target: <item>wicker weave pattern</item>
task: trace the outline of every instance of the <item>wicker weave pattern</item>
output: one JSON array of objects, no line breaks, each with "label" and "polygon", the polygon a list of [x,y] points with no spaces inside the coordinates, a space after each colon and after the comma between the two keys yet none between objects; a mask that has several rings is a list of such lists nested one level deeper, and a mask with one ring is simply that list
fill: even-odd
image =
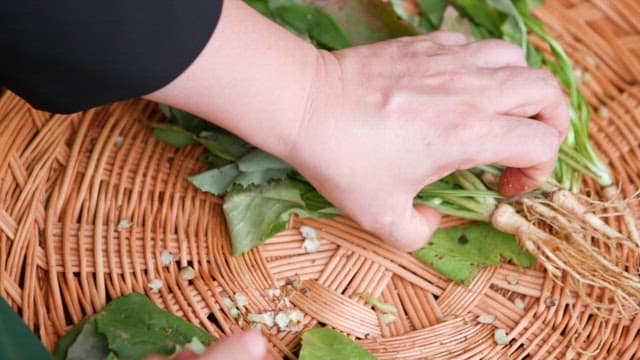
[{"label": "wicker weave pattern", "polygon": [[[161,120],[155,105],[140,101],[130,101],[69,116],[54,115],[34,110],[8,92],[0,99],[0,233],[0,295],[4,296],[50,349],[70,326],[103,307],[110,298],[134,291],[145,292],[159,305],[220,337],[241,329],[222,303],[222,297],[242,292],[250,299],[249,312],[261,312],[275,308],[263,290],[300,280],[299,290],[290,296],[291,302],[306,314],[304,328],[325,324],[350,334],[381,359],[586,358],[589,352],[599,359],[640,359],[640,315],[628,320],[603,319],[593,315],[563,288],[555,284],[540,267],[525,269],[507,265],[485,269],[468,288],[451,283],[410,256],[393,249],[344,218],[325,220],[292,220],[287,229],[261,247],[241,257],[230,257],[230,246],[219,199],[199,192],[184,180],[204,167],[196,160],[202,149],[189,147],[178,151],[153,139],[145,121]],[[599,152],[609,161],[625,196],[631,197],[640,186],[640,4],[636,0],[550,1],[536,13],[558,38],[584,74],[582,88],[594,111],[593,136]],[[294,358],[292,351],[299,345],[299,333],[268,330],[275,359]],[[359,294],[368,293],[399,308],[398,321],[385,325],[380,313],[365,304]],[[320,251],[312,254],[305,253],[298,227],[304,224],[317,228],[321,239]],[[499,347],[493,339],[495,327],[505,328],[513,342]],[[191,264],[198,274],[190,283],[179,278],[179,268]],[[162,250],[170,250],[178,261],[164,268],[159,261]],[[151,293],[146,283],[156,277],[165,281],[160,293]],[[497,315],[494,324],[480,324],[476,317],[482,314]],[[121,220],[131,220],[131,228],[118,228]],[[459,220],[447,218],[446,225],[460,224]],[[597,190],[588,181],[587,188],[597,197]]]}]

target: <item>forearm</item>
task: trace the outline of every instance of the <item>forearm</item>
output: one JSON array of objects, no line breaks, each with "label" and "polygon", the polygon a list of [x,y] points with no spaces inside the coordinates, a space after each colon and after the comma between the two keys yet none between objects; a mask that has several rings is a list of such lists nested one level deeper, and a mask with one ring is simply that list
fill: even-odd
[{"label": "forearm", "polygon": [[283,156],[297,129],[298,122],[304,111],[307,96],[315,70],[318,52],[313,46],[295,36],[250,8],[242,0],[226,0],[218,26],[208,43],[192,65],[171,83],[145,98],[171,105],[193,113],[231,131],[251,143],[278,156]]}]

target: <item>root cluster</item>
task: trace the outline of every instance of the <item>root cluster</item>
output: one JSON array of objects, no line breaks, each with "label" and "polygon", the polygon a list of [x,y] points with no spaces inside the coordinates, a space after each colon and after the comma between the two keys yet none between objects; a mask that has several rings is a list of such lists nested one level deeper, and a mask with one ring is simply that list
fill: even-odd
[{"label": "root cluster", "polygon": [[[628,317],[640,311],[640,274],[639,266],[640,244],[634,222],[630,224],[629,218],[625,218],[625,225],[634,227],[627,232],[632,236],[625,236],[610,226],[586,206],[587,202],[580,196],[565,190],[557,190],[545,196],[529,197],[522,198],[512,205],[504,203],[500,204],[493,213],[492,220],[493,225],[500,230],[516,235],[520,243],[537,258],[554,280],[567,286],[576,292],[581,302],[588,305],[599,315],[605,317]],[[622,217],[625,211],[620,203],[610,202],[603,205],[619,212]]]}]

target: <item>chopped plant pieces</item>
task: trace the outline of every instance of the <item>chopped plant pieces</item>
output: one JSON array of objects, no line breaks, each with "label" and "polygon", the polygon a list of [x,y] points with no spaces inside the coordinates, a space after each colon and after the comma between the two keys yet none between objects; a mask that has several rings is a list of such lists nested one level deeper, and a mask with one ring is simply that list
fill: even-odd
[{"label": "chopped plant pieces", "polygon": [[166,267],[170,266],[173,262],[174,261],[174,257],[172,253],[171,252],[167,250],[163,250],[160,255],[160,261],[162,266]]},{"label": "chopped plant pieces", "polygon": [[248,299],[244,294],[240,293],[236,293],[235,296],[235,302],[238,308],[242,309],[243,308],[249,304],[249,300]]},{"label": "chopped plant pieces", "polygon": [[275,322],[278,327],[280,331],[298,331],[300,322],[304,321],[304,315],[301,311],[296,309],[291,309],[293,310],[281,311],[275,316]]},{"label": "chopped plant pieces", "polygon": [[126,230],[131,228],[133,224],[132,220],[124,219],[118,223],[117,228],[120,230]]},{"label": "chopped plant pieces", "polygon": [[494,315],[490,315],[484,314],[486,315],[480,315],[478,318],[478,322],[484,324],[491,324],[495,322],[496,318],[496,316]]},{"label": "chopped plant pieces", "polygon": [[272,299],[281,297],[282,295],[282,293],[280,289],[276,288],[269,288],[271,289],[266,289],[265,292],[268,298],[272,300]]},{"label": "chopped plant pieces", "polygon": [[553,307],[557,305],[559,300],[552,298],[549,297],[545,299],[545,305],[548,307]]},{"label": "chopped plant pieces", "polygon": [[516,298],[514,301],[515,306],[519,308],[520,309],[525,309],[526,306],[524,302],[521,298]]},{"label": "chopped plant pieces", "polygon": [[385,303],[367,293],[361,295],[362,297],[367,303],[383,313],[388,314],[397,314],[397,309],[394,304]]},{"label": "chopped plant pieces", "polygon": [[115,140],[115,145],[117,148],[121,148],[124,142],[124,137],[122,136],[117,136]]},{"label": "chopped plant pieces", "polygon": [[505,345],[509,343],[509,340],[505,329],[496,329],[494,333],[494,338],[495,342],[499,345]]},{"label": "chopped plant pieces", "polygon": [[193,267],[189,266],[187,266],[181,269],[179,274],[182,279],[187,281],[191,280],[196,277],[196,272]]},{"label": "chopped plant pieces", "polygon": [[308,238],[313,238],[317,239],[318,238],[316,229],[310,226],[304,225],[302,225],[299,230],[302,235],[305,239]]},{"label": "chopped plant pieces", "polygon": [[383,321],[385,325],[388,325],[396,321],[397,321],[397,319],[396,315],[388,313],[382,315]]},{"label": "chopped plant pieces", "polygon": [[150,280],[148,284],[148,286],[150,289],[152,293],[157,293],[162,288],[163,284],[163,280],[158,278],[153,278],[155,279]]},{"label": "chopped plant pieces", "polygon": [[302,322],[304,319],[304,313],[301,311],[296,309],[289,311],[289,316],[291,321],[298,322]]},{"label": "chopped plant pieces", "polygon": [[228,308],[231,309],[236,307],[236,306],[235,302],[228,297],[222,297],[223,304]]},{"label": "chopped plant pieces", "polygon": [[273,311],[269,311],[264,313],[259,314],[251,313],[248,314],[246,320],[253,323],[258,323],[266,325],[268,327],[272,327],[274,324],[275,318],[275,314]]},{"label": "chopped plant pieces", "polygon": [[306,252],[310,253],[314,253],[318,251],[320,247],[321,243],[320,242],[317,238],[306,238],[303,243],[302,245]]},{"label": "chopped plant pieces", "polygon": [[508,274],[506,277],[507,282],[512,285],[517,285],[519,281],[519,279],[516,275],[512,274]]},{"label": "chopped plant pieces", "polygon": [[239,319],[243,316],[242,315],[240,311],[237,307],[232,307],[234,308],[230,308],[230,315],[235,319]]},{"label": "chopped plant pieces", "polygon": [[305,250],[309,253],[317,252],[321,244],[318,237],[316,229],[306,225],[300,226],[300,232],[305,239],[302,245]]},{"label": "chopped plant pieces", "polygon": [[288,330],[290,319],[287,313],[288,312],[280,312],[276,315],[275,319],[275,323],[279,326],[280,331],[284,331]]}]

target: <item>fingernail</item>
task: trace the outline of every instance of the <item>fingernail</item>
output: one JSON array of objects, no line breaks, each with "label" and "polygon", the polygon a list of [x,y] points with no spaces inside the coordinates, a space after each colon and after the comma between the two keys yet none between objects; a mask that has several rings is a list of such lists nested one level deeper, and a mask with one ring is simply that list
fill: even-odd
[{"label": "fingernail", "polygon": [[267,355],[267,342],[266,338],[262,336],[261,332],[254,330],[250,330],[244,334],[242,341],[245,346],[246,346],[247,350],[253,357],[258,359],[265,358],[265,355]]}]

